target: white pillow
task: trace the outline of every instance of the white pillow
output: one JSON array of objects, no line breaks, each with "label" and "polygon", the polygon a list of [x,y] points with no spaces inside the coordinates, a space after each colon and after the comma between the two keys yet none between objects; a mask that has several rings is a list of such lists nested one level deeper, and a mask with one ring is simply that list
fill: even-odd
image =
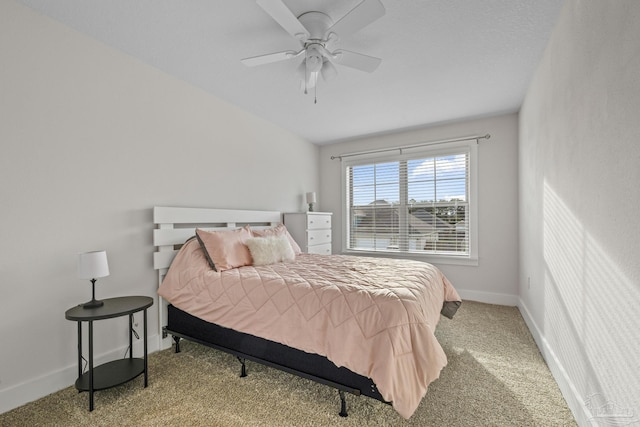
[{"label": "white pillow", "polygon": [[295,253],[286,235],[275,235],[277,236],[258,237],[246,239],[245,243],[248,247],[253,259],[253,265],[257,266],[271,264],[284,261],[290,261],[295,259]]}]

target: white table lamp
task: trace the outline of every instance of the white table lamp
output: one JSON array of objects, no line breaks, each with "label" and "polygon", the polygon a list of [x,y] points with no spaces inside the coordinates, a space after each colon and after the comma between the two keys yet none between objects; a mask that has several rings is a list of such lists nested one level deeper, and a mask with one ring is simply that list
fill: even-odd
[{"label": "white table lamp", "polygon": [[306,200],[309,206],[309,212],[313,212],[313,206],[316,202],[316,193],[314,192],[307,192],[306,195]]},{"label": "white table lamp", "polygon": [[96,278],[105,277],[109,275],[109,270],[106,251],[93,251],[79,254],[78,263],[78,277],[82,279],[90,279],[92,286],[92,300],[84,304],[83,303],[83,308],[94,308],[102,306],[103,302],[95,299],[95,286]]}]

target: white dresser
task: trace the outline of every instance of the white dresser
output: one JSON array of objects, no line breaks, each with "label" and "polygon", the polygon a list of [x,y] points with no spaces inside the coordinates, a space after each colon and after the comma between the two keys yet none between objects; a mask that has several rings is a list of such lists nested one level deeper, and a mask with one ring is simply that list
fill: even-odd
[{"label": "white dresser", "polygon": [[332,254],[332,238],[331,223],[332,213],[322,212],[305,212],[301,213],[284,213],[284,223],[291,235],[301,248],[302,252],[318,254]]}]

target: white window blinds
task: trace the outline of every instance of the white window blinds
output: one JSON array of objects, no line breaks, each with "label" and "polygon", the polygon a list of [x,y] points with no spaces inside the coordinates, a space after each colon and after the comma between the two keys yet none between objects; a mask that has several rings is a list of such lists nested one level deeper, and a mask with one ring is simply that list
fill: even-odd
[{"label": "white window blinds", "polygon": [[471,160],[472,150],[466,144],[452,149],[427,150],[396,156],[379,156],[370,160],[361,159],[344,162],[346,187],[345,209],[346,213],[346,249],[350,251],[417,253],[440,256],[467,257],[472,256],[471,233]]}]

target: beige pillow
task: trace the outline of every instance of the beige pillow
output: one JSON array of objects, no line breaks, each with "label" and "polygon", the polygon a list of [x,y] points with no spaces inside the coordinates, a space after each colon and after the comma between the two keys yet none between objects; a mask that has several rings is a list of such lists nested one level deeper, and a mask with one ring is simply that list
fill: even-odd
[{"label": "beige pillow", "polygon": [[271,228],[265,229],[251,229],[252,235],[255,237],[261,237],[274,236],[285,235],[289,241],[290,244],[295,254],[301,254],[301,249],[294,239],[292,237],[286,228],[284,224],[278,224],[280,225]]},{"label": "beige pillow", "polygon": [[295,259],[295,254],[287,237],[284,234],[272,236],[251,238],[246,241],[246,243],[253,259],[253,265],[257,266],[271,264],[284,261],[290,261]]},{"label": "beige pillow", "polygon": [[245,227],[233,230],[211,231],[196,229],[196,235],[211,267],[217,271],[222,271],[243,266],[252,264],[252,259],[248,248],[245,243],[247,239],[252,237],[249,227]]}]

